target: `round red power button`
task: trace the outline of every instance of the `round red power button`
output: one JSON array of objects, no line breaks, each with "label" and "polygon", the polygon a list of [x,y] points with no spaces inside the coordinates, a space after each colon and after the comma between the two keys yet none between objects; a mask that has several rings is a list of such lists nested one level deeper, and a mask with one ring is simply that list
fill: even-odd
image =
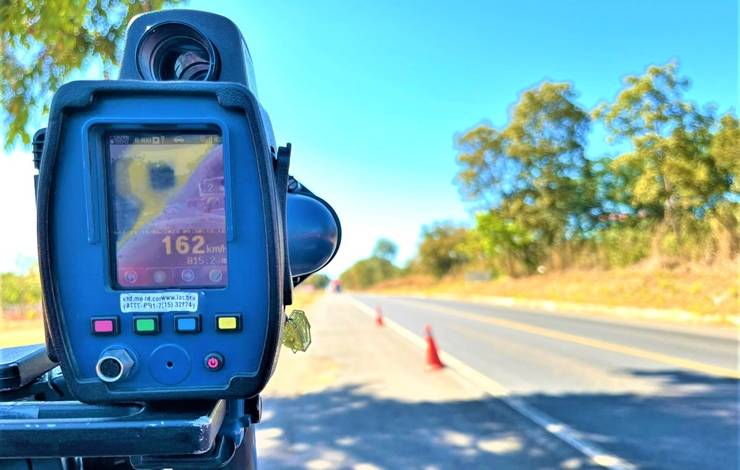
[{"label": "round red power button", "polygon": [[217,371],[222,369],[224,364],[224,359],[222,355],[218,353],[213,352],[205,356],[204,363],[206,368],[211,371]]}]

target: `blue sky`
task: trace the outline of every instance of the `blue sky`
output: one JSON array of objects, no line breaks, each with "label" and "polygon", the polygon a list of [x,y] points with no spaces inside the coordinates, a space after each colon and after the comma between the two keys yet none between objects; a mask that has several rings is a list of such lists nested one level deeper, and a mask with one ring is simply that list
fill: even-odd
[{"label": "blue sky", "polygon": [[[291,141],[294,146],[292,173],[336,207],[345,228],[342,250],[327,272],[335,276],[357,259],[368,255],[378,237],[387,237],[399,244],[401,261],[414,254],[422,225],[438,220],[468,221],[471,214],[452,183],[456,170],[453,136],[485,119],[498,126],[505,123],[508,109],[521,91],[545,79],[574,82],[581,104],[589,107],[618,93],[623,75],[640,73],[650,64],[661,64],[676,58],[693,84],[689,96],[700,103],[716,103],[722,112],[738,105],[738,13],[736,1],[625,0],[599,1],[405,1],[278,1],[192,1],[188,7],[216,12],[232,18],[242,29],[253,56],[261,101],[269,111],[279,142]],[[32,182],[18,177],[28,159],[17,151],[0,161],[0,195],[6,202],[18,180],[30,188]],[[13,245],[0,241],[0,271],[28,250],[33,224],[30,233]],[[15,211],[22,234],[29,230],[24,209],[3,204],[3,210]],[[599,154],[607,150],[598,134],[592,136],[591,151]]]}]

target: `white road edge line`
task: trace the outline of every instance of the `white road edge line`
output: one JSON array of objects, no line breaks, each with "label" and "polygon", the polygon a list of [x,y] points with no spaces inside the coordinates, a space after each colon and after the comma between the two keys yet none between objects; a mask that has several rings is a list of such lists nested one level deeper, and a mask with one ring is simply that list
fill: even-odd
[{"label": "white road edge line", "polygon": [[[440,351],[440,355],[448,370],[473,386],[481,389],[492,396],[499,399],[514,410],[586,456],[594,464],[613,470],[635,470],[636,466],[617,456],[609,453],[595,445],[586,441],[578,432],[528,404],[524,400],[515,397],[503,386],[445,351]],[[384,325],[422,349],[426,348],[426,343],[423,338],[413,333],[390,318],[383,316]],[[376,317],[376,311],[366,304],[348,294],[341,295],[352,302],[359,310],[372,318]]]}]

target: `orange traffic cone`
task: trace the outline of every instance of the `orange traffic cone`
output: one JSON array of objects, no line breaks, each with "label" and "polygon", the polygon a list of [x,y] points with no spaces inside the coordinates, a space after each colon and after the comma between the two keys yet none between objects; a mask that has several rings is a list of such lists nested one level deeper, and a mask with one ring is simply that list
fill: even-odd
[{"label": "orange traffic cone", "polygon": [[376,306],[376,313],[375,322],[376,326],[380,327],[384,326],[383,316],[381,307],[380,306]]},{"label": "orange traffic cone", "polygon": [[444,365],[441,360],[440,360],[436,343],[432,335],[432,330],[430,325],[426,325],[425,327],[427,347],[426,356],[426,370],[438,370],[444,368]]}]

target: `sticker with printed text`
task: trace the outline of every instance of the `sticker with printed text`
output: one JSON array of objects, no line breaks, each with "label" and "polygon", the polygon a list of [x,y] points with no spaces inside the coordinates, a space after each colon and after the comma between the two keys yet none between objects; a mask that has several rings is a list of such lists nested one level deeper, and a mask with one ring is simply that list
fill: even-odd
[{"label": "sticker with printed text", "polygon": [[198,294],[194,292],[167,292],[163,293],[122,293],[120,296],[120,308],[122,313],[139,312],[196,312],[198,308]]}]

